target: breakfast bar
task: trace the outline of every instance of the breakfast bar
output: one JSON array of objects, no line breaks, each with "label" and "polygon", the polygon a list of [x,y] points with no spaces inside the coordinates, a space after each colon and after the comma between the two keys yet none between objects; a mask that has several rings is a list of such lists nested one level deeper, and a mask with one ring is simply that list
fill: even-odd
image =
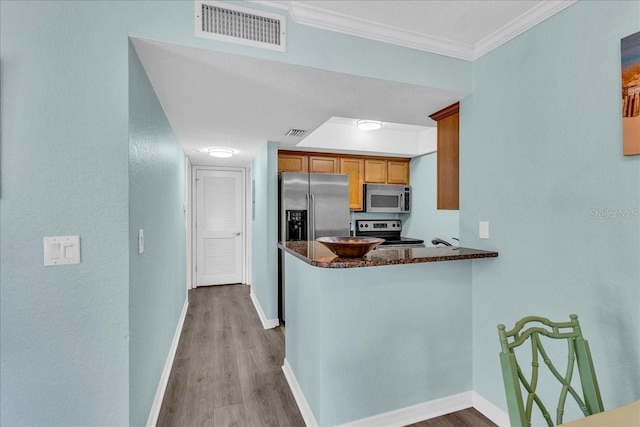
[{"label": "breakfast bar", "polygon": [[298,386],[299,396],[308,407],[307,422],[322,426],[357,422],[368,424],[370,417],[443,399],[455,402],[455,396],[463,396],[472,389],[471,322],[471,271],[473,262],[491,263],[498,256],[497,252],[451,247],[375,249],[361,258],[340,258],[318,242],[283,242],[278,245],[284,251],[285,265],[286,354],[284,370],[289,382]]},{"label": "breakfast bar", "polygon": [[483,258],[492,258],[498,256],[498,252],[451,246],[437,247],[405,247],[373,250],[361,258],[342,258],[330,251],[326,246],[314,241],[292,241],[279,244],[280,248],[313,266],[327,268],[348,268],[382,266],[389,265],[464,260]]}]

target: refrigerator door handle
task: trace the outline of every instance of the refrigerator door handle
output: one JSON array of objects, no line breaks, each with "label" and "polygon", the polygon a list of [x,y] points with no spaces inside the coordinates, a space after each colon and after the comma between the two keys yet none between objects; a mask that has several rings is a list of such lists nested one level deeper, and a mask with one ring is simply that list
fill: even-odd
[{"label": "refrigerator door handle", "polygon": [[315,234],[316,226],[315,222],[316,218],[315,203],[315,197],[312,193],[310,196],[310,200],[311,202],[309,212],[310,210],[311,215],[310,228],[309,232],[310,231],[309,235],[311,236],[309,240],[311,241],[315,241]]},{"label": "refrigerator door handle", "polygon": [[305,194],[307,213],[307,240],[312,240],[313,231],[313,227],[312,223],[313,219],[312,208],[312,202],[311,197],[309,193],[308,193],[306,194]]}]

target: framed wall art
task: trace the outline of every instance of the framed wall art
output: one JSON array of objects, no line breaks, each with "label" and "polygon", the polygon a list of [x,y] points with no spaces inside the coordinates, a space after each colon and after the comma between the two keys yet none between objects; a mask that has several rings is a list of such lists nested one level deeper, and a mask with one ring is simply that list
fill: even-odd
[{"label": "framed wall art", "polygon": [[622,106],[623,128],[623,155],[640,155],[640,31],[621,40],[621,51],[622,73],[621,77],[622,85]]}]

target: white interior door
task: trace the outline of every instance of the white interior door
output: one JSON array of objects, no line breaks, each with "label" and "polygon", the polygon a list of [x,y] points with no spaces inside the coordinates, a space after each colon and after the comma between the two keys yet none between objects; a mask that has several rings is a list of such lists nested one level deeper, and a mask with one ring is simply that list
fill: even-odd
[{"label": "white interior door", "polygon": [[244,194],[243,175],[242,171],[230,170],[197,170],[196,181],[196,286],[242,283],[244,263],[244,252],[243,248],[244,236],[242,235],[244,218],[243,209]]}]

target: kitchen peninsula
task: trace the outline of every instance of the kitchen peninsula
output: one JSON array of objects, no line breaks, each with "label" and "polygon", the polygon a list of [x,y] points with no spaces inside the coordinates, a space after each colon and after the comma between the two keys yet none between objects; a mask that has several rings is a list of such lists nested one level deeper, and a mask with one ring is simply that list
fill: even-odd
[{"label": "kitchen peninsula", "polygon": [[464,399],[473,388],[471,381],[472,360],[471,273],[474,261],[490,267],[499,253],[456,247],[400,248],[374,250],[361,259],[339,258],[318,242],[285,242],[278,245],[285,252],[286,303],[286,356],[284,370],[290,383],[299,386],[298,400],[302,399],[309,408],[305,416],[307,423],[326,426],[355,422],[375,425],[390,412],[420,405],[413,412],[418,418],[435,400],[444,399],[444,410],[451,412],[472,404]]},{"label": "kitchen peninsula", "polygon": [[342,258],[337,256],[320,243],[311,241],[293,241],[280,244],[280,248],[313,266],[327,268],[349,268],[432,262],[450,261],[472,259],[497,257],[499,253],[492,251],[487,251],[461,247],[448,246],[438,247],[413,247],[382,249],[369,252],[364,258]]}]

